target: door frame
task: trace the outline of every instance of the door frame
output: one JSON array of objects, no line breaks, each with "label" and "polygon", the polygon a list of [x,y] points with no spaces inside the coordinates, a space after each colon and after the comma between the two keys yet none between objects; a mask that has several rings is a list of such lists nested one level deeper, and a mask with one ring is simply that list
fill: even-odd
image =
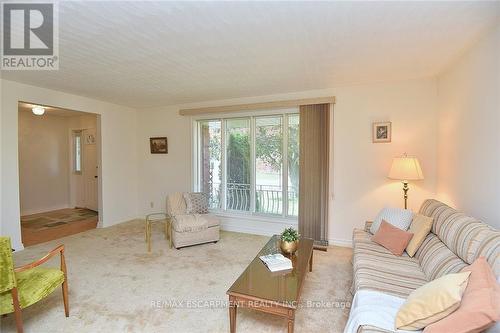
[{"label": "door frame", "polygon": [[[101,133],[101,115],[85,112],[80,113],[96,116],[96,126],[95,130],[97,162],[97,173],[98,177],[97,186],[98,223],[96,228],[101,228],[103,224],[102,219],[103,214],[102,197],[102,164],[101,151],[102,146]],[[71,127],[68,129],[69,151],[69,161],[70,171],[68,175],[69,181],[70,205],[72,208],[76,206],[77,199],[73,191],[73,179],[75,175],[74,170],[74,163],[73,158],[74,154],[73,133],[80,130],[82,132],[87,129],[93,129],[93,127]],[[82,157],[82,169],[84,162],[84,155],[83,142],[82,140],[82,147],[81,151]],[[79,176],[84,177],[83,169]]]}]

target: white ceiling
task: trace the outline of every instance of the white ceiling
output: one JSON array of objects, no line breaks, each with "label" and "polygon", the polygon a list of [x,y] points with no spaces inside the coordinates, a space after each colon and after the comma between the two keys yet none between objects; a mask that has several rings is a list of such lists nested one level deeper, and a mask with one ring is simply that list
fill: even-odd
[{"label": "white ceiling", "polygon": [[3,71],[2,76],[7,79],[68,92],[135,107],[145,107],[327,88],[347,84],[406,79],[436,75],[483,34],[499,22],[500,2],[205,2],[60,2],[60,71]]}]

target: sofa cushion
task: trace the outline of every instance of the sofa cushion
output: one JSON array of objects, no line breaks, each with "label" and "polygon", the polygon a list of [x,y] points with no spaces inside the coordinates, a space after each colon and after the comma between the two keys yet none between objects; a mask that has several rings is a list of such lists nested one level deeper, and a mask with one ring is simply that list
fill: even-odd
[{"label": "sofa cushion", "polygon": [[173,229],[177,232],[195,232],[206,229],[206,228],[215,227],[220,225],[220,219],[216,215],[210,214],[187,214],[183,215],[177,215],[173,218],[172,223]]},{"label": "sofa cushion", "polygon": [[203,192],[190,192],[188,193],[183,193],[183,196],[186,203],[186,214],[208,214],[208,194]]},{"label": "sofa cushion", "polygon": [[454,312],[448,316],[426,327],[423,333],[438,333],[443,332],[466,333],[483,331],[500,319],[500,287],[489,265],[484,257],[480,257],[472,264],[463,270],[472,272],[471,273],[467,287],[463,295],[460,307]]},{"label": "sofa cushion", "polygon": [[484,225],[475,236],[472,240],[467,255],[467,262],[471,263],[481,256],[484,256],[492,269],[494,274],[498,277],[500,276],[500,232],[493,229],[486,225]]},{"label": "sofa cushion", "polygon": [[186,204],[182,192],[176,192],[167,196],[167,213],[171,215],[171,216],[180,215],[186,214]]},{"label": "sofa cushion", "polygon": [[433,218],[434,222],[432,228],[432,232],[454,253],[463,260],[470,264],[474,261],[468,261],[467,259],[470,248],[474,238],[486,225],[478,220],[454,209],[443,203],[432,199],[424,201],[420,209],[420,213]]},{"label": "sofa cushion", "polygon": [[208,222],[208,227],[212,227],[219,226],[220,224],[220,218],[213,214],[203,214],[203,216]]},{"label": "sofa cushion", "polygon": [[423,271],[429,280],[433,280],[449,273],[456,273],[462,270],[467,265],[463,261],[447,248],[447,247],[437,236],[430,232],[420,247],[415,256],[418,260]]},{"label": "sofa cushion", "polygon": [[[37,267],[14,274],[16,275],[19,300],[21,308],[25,308],[41,300],[54,291],[57,287],[63,283],[65,279],[64,274],[61,270],[53,268]],[[0,295],[0,314],[4,314],[13,312],[12,296],[10,292],[6,292],[1,294]]]},{"label": "sofa cushion", "polygon": [[394,226],[383,220],[378,230],[372,238],[372,241],[376,243],[381,245],[395,255],[401,256],[413,235],[413,234],[400,229]]},{"label": "sofa cushion", "polygon": [[433,220],[432,218],[421,214],[417,214],[413,219],[413,220],[408,231],[414,234],[407,246],[406,251],[410,257],[413,257],[418,249],[421,245],[432,228]]},{"label": "sofa cushion", "polygon": [[485,256],[492,269],[496,276],[500,276],[500,232],[491,228],[486,224],[464,214],[434,199],[427,199],[422,205],[420,209],[420,213],[434,218],[433,231],[447,246],[451,250],[467,263],[471,264],[480,256]]},{"label": "sofa cushion", "polygon": [[407,230],[411,223],[413,216],[413,211],[404,209],[389,207],[384,207],[378,214],[374,220],[370,228],[370,233],[375,234],[379,228],[383,220],[398,228],[403,230]]},{"label": "sofa cushion", "polygon": [[208,221],[205,217],[205,215],[197,214],[186,214],[182,215],[177,215],[173,217],[172,222],[172,226],[175,231],[179,233],[190,232],[197,232],[208,228]]},{"label": "sofa cushion", "polygon": [[375,290],[406,298],[413,290],[428,282],[427,277],[421,269],[418,260],[411,258],[405,254],[400,257],[394,255],[389,251],[383,247],[373,242],[369,233],[359,229],[355,229],[353,235],[354,256],[353,257],[354,283],[354,291],[365,289]]},{"label": "sofa cushion", "polygon": [[404,330],[418,330],[445,317],[457,309],[460,305],[461,300],[469,279],[470,272],[460,272],[462,273],[449,274],[441,277],[428,283],[412,292],[399,310],[396,317],[396,328]]}]

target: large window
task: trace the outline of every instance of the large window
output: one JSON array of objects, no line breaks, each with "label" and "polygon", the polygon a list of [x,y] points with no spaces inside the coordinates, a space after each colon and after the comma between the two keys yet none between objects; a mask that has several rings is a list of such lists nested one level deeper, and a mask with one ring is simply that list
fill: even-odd
[{"label": "large window", "polygon": [[196,189],[208,193],[210,209],[229,212],[242,212],[295,218],[298,214],[299,152],[299,117],[297,113],[288,113],[218,119],[196,120],[196,127]]}]

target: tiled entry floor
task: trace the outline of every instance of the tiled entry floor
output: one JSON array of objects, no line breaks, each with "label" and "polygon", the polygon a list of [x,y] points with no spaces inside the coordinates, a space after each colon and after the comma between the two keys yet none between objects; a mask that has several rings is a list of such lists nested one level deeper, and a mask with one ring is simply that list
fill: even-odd
[{"label": "tiled entry floor", "polygon": [[89,209],[81,208],[69,208],[59,210],[40,213],[32,215],[22,216],[21,221],[22,239],[24,246],[28,246],[48,241],[92,229],[96,228],[98,217],[98,213]]}]

